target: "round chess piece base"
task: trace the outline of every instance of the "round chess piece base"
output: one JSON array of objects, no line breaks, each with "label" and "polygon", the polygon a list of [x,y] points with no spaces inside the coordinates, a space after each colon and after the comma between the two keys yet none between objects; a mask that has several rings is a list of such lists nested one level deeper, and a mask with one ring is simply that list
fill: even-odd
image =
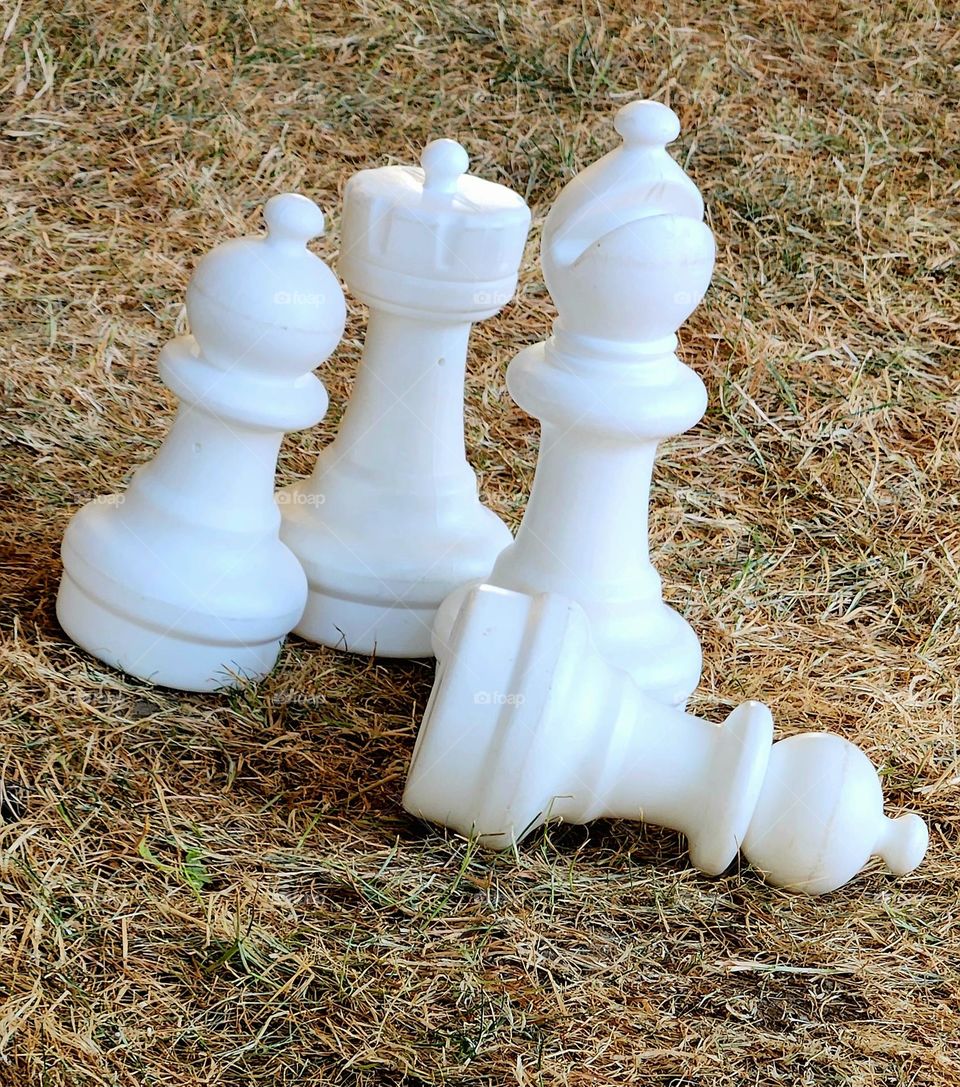
[{"label": "round chess piece base", "polygon": [[659,630],[661,634],[653,645],[647,639],[624,648],[628,650],[621,661],[615,652],[607,657],[615,667],[622,667],[638,685],[655,699],[680,708],[685,706],[690,694],[699,683],[702,670],[702,652],[699,640],[691,625],[675,610],[664,604],[657,617],[651,620],[650,629]]},{"label": "round chess piece base", "polygon": [[618,623],[618,618],[601,605],[587,609],[597,649],[611,666],[627,673],[638,686],[655,700],[676,708],[684,708],[691,694],[698,685],[702,669],[702,652],[699,640],[691,625],[677,612],[658,598],[645,605],[638,603],[632,615],[622,617],[629,622]]},{"label": "round chess piece base", "polygon": [[195,525],[190,529],[149,502],[143,485],[112,502],[94,501],[79,511],[68,527],[62,546],[64,573],[57,601],[57,616],[64,631],[76,643],[101,660],[129,674],[158,685],[193,691],[211,691],[259,680],[274,666],[284,637],[301,618],[307,594],[306,578],[292,553],[271,533],[262,532],[254,541],[244,534],[222,534]]},{"label": "round chess piece base", "polygon": [[[622,616],[608,615],[599,607],[590,615],[594,644],[611,666],[628,674],[635,683],[655,700],[681,710],[699,681],[702,665],[702,653],[699,639],[690,625],[679,613],[657,598],[645,606],[620,608]],[[481,583],[480,578],[462,584],[444,600],[437,610],[433,624],[432,655],[440,657],[447,653],[453,633],[453,625],[469,593]],[[531,592],[537,591],[509,583],[505,588]],[[642,624],[635,621],[636,615],[643,615]]]},{"label": "round chess piece base", "polygon": [[283,514],[281,536],[303,566],[309,587],[307,605],[294,632],[309,641],[343,651],[392,658],[417,658],[433,656],[431,633],[439,605],[460,585],[487,576],[501,550],[513,539],[505,525],[476,499],[475,484],[448,493],[442,504],[410,494],[392,495],[377,489],[367,494],[360,480],[347,479],[348,486],[339,487],[329,480],[321,507],[309,503],[311,481],[300,481],[277,495]]},{"label": "round chess piece base", "polygon": [[404,599],[401,606],[397,597],[391,603],[379,602],[371,603],[311,590],[304,614],[294,633],[314,643],[358,654],[407,659],[432,657],[430,626],[436,607],[434,603],[417,606]]},{"label": "round chess piece base", "polygon": [[283,642],[282,635],[254,644],[212,644],[165,630],[162,625],[147,625],[117,611],[89,594],[69,575],[64,575],[57,600],[57,620],[71,640],[101,661],[130,675],[153,684],[187,691],[208,692],[234,687],[245,681],[252,682],[267,676],[275,664]]}]

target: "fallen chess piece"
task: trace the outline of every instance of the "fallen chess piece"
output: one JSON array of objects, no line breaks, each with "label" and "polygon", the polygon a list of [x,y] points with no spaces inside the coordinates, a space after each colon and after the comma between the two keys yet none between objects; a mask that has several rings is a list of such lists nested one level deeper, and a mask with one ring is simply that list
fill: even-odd
[{"label": "fallen chess piece", "polygon": [[548,341],[526,348],[509,364],[508,387],[515,401],[543,424],[539,458],[528,504],[515,541],[499,556],[487,582],[523,592],[557,592],[576,601],[586,610],[600,653],[660,700],[682,706],[699,681],[702,660],[698,639],[684,619],[663,602],[660,579],[648,556],[648,510],[651,476],[658,443],[691,427],[702,417],[707,400],[702,380],[676,357],[676,330],[695,309],[709,285],[715,254],[713,236],[703,221],[703,201],[696,187],[664,149],[679,133],[678,117],[663,104],[644,100],[622,107],[614,122],[623,144],[574,178],[561,193],[545,221],[541,245],[542,272],[559,314]]},{"label": "fallen chess piece", "polygon": [[125,494],[94,500],[77,513],[67,528],[62,549],[64,572],[56,609],[62,628],[79,645],[108,664],[155,684],[204,692],[260,678],[272,669],[285,636],[301,618],[307,595],[306,577],[293,554],[279,539],[280,515],[273,498],[276,460],[284,432],[313,425],[323,417],[328,399],[321,381],[310,372],[332,352],[343,331],[346,310],[342,290],[330,270],[305,244],[325,231],[322,211],[305,197],[287,193],[270,199],[264,211],[268,235],[228,241],[201,260],[187,290],[187,311],[193,334],[174,340],[161,351],[160,376],[182,402],[169,433],[154,459],[135,473]]},{"label": "fallen chess piece", "polygon": [[493,849],[507,849],[549,819],[581,824],[601,817],[639,819],[678,830],[687,837],[692,864],[709,876],[727,870],[739,851],[772,885],[819,895],[844,885],[875,855],[895,874],[908,874],[923,860],[928,840],[926,825],[915,813],[887,819],[877,773],[865,755],[850,742],[829,733],[798,734],[772,745],[773,725],[769,709],[759,702],[743,702],[720,727],[654,700],[624,671],[613,668],[594,647],[587,615],[578,605],[556,594],[529,595],[485,585],[469,590],[450,628],[449,642],[436,642],[437,676],[415,747],[402,804],[412,814],[446,826]]},{"label": "fallen chess piece", "polygon": [[282,537],[304,566],[310,587],[308,604],[296,632],[312,641],[353,652],[391,657],[419,657],[431,654],[431,630],[437,606],[458,584],[486,576],[511,536],[505,525],[479,501],[477,481],[465,455],[463,420],[464,374],[471,323],[493,316],[512,297],[531,216],[522,198],[507,188],[467,173],[467,152],[452,140],[437,140],[424,149],[420,167],[394,166],[362,171],[349,180],[345,191],[339,271],[353,293],[369,307],[368,330],[354,390],[335,440],[321,453],[312,476],[277,493],[283,516]]}]

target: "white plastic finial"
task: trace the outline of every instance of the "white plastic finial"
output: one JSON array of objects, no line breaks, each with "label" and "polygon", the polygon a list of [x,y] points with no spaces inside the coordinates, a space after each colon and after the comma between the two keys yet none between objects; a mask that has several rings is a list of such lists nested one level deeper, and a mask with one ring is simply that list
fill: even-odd
[{"label": "white plastic finial", "polygon": [[910,873],[921,861],[928,845],[928,829],[916,814],[891,820],[884,815],[882,790],[876,770],[863,751],[841,737],[826,733],[808,733],[783,739],[773,747],[766,779],[743,845],[744,856],[774,885],[818,895],[847,883],[874,855],[881,858],[895,875]]},{"label": "white plastic finial", "polygon": [[469,168],[469,158],[465,149],[455,140],[445,138],[433,141],[426,146],[421,156],[420,163],[424,173],[424,190],[431,193],[442,194],[451,194],[457,190],[459,181]]},{"label": "white plastic finial", "polygon": [[926,827],[916,815],[887,819],[877,772],[862,751],[840,737],[822,733],[791,737],[772,746],[773,722],[766,705],[745,701],[719,727],[648,697],[626,673],[611,667],[596,650],[584,610],[559,595],[517,593],[486,585],[468,591],[449,627],[448,641],[437,642],[438,674],[417,741],[403,802],[406,810],[478,839],[487,848],[508,848],[550,818],[578,824],[605,817],[639,819],[678,830],[687,836],[691,861],[700,871],[717,876],[729,866],[739,849],[770,883],[816,895],[846,884],[876,854],[896,875],[906,874],[921,862],[927,845]]},{"label": "white plastic finial", "polygon": [[299,194],[293,193],[275,195],[267,203],[263,212],[268,232],[268,240],[275,243],[293,243],[304,245],[313,238],[324,236],[325,228],[325,220],[322,210],[311,200]]},{"label": "white plastic finial", "polygon": [[625,146],[630,149],[637,147],[665,147],[680,135],[680,122],[676,114],[667,106],[653,100],[642,100],[627,104],[618,111],[614,120],[614,127],[623,140]]},{"label": "white plastic finial", "polygon": [[885,817],[885,831],[877,847],[877,852],[888,868],[894,875],[901,876],[913,871],[923,859],[929,845],[929,831],[922,818],[913,812],[892,819]]}]

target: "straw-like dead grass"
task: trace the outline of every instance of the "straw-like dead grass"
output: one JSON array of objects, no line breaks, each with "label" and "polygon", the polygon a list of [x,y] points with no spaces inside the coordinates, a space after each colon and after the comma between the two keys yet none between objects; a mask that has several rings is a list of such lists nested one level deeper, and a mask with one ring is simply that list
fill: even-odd
[{"label": "straw-like dead grass", "polygon": [[[960,36],[955,7],[935,0],[836,7],[821,0],[592,5],[369,1],[345,8],[326,3],[6,3],[0,29],[2,477],[0,656],[2,815],[0,838],[0,1084],[397,1084],[930,1085],[960,1082],[957,683],[960,436],[958,432],[957,171]],[[519,189],[540,222],[562,182],[614,143],[610,115],[637,94],[669,100],[685,124],[676,152],[703,189],[720,249],[714,286],[683,334],[683,354],[710,386],[706,421],[662,450],[654,494],[653,543],[668,594],[702,634],[707,668],[694,708],[716,718],[745,696],[767,699],[783,731],[830,727],[862,745],[883,770],[888,802],[921,811],[933,831],[928,862],[901,882],[874,872],[821,901],[777,894],[747,870],[711,881],[690,870],[677,835],[627,824],[551,830],[512,856],[489,858],[406,819],[397,802],[431,668],[351,659],[292,640],[275,675],[244,694],[198,697],[151,689],[110,672],[68,644],[54,620],[59,538],[71,512],[89,497],[117,489],[164,437],[174,405],[154,366],[159,347],[181,327],[187,274],[203,250],[258,223],[258,208],[273,191],[300,188],[323,202],[334,224],[324,255],[335,256],[339,191],[356,168],[412,158],[437,134],[463,139],[479,173]],[[503,370],[514,350],[543,336],[553,315],[530,244],[518,300],[474,334],[467,438],[489,502],[516,523],[531,479],[538,432],[504,392]],[[364,325],[355,306],[345,344],[324,371],[334,407],[320,429],[288,439],[279,470],[284,481],[303,473],[333,432],[355,368]]]}]

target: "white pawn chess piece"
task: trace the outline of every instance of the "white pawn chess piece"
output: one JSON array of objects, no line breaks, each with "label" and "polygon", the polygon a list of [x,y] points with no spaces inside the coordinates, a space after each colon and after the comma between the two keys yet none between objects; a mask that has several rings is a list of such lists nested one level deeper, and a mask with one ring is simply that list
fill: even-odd
[{"label": "white pawn chess piece", "polygon": [[740,849],[769,883],[817,895],[849,882],[875,854],[898,876],[914,869],[925,855],[928,830],[916,814],[887,819],[877,773],[861,751],[842,738],[824,733],[794,736],[771,746],[773,726],[769,710],[759,702],[743,702],[720,727],[653,699],[624,671],[613,668],[595,649],[586,615],[578,605],[555,594],[529,595],[484,585],[469,590],[446,643],[436,643],[437,678],[416,743],[403,801],[406,810],[497,849],[509,848],[547,820],[583,823],[602,817],[640,819],[684,832],[693,865],[709,875],[723,873]]},{"label": "white pawn chess piece", "polygon": [[420,167],[396,166],[360,171],[345,187],[339,272],[355,295],[369,307],[368,330],[354,390],[335,440],[320,455],[312,476],[277,493],[283,516],[282,536],[305,568],[310,586],[308,604],[296,632],[311,641],[355,652],[390,657],[423,657],[431,653],[431,629],[437,606],[458,584],[487,576],[497,555],[512,538],[503,523],[479,501],[476,476],[465,458],[463,418],[464,374],[471,323],[492,316],[512,297],[531,216],[525,202],[511,190],[469,174],[467,152],[453,140],[436,140],[424,150]]},{"label": "white pawn chess piece", "polygon": [[166,344],[159,358],[160,376],[181,402],[170,432],[154,459],[135,473],[125,494],[93,501],[74,515],[61,547],[64,571],[56,609],[62,627],[77,644],[107,663],[155,684],[189,690],[211,690],[262,677],[273,667],[285,636],[299,620],[306,602],[307,581],[295,557],[279,539],[280,516],[273,497],[276,462],[283,433],[318,423],[327,408],[326,390],[312,371],[338,343],[345,323],[345,301],[336,277],[305,244],[325,231],[323,213],[311,200],[293,193],[273,197],[264,209],[268,235],[228,241],[201,260],[187,290],[187,313],[193,333]]},{"label": "white pawn chess piece", "polygon": [[[516,403],[542,421],[540,453],[530,497],[515,542],[501,554],[487,582],[525,592],[557,592],[576,600],[587,611],[598,647],[610,662],[628,671],[642,687],[666,702],[682,706],[699,681],[702,655],[697,637],[683,618],[663,602],[660,579],[648,556],[648,511],[651,476],[658,443],[695,425],[706,408],[706,391],[700,378],[676,357],[676,330],[701,301],[710,281],[716,248],[703,219],[703,201],[696,187],[664,149],[679,133],[678,117],[663,104],[641,100],[621,108],[614,122],[623,144],[575,177],[563,190],[546,219],[540,250],[544,277],[559,314],[549,340],[521,351],[508,368],[508,388]],[[443,611],[451,620],[460,606],[457,596]]]}]

